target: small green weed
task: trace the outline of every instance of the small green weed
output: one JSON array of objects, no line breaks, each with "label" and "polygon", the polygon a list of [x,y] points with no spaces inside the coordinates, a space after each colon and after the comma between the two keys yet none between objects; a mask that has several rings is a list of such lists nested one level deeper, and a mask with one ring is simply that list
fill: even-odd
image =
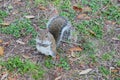
[{"label": "small green weed", "polygon": [[77,24],[76,26],[81,34],[87,35],[91,35],[92,36],[90,32],[91,31],[95,32],[94,33],[94,36],[97,38],[102,38],[103,33],[102,29],[102,25],[101,20],[95,19],[88,21],[86,20],[82,21],[82,22]]},{"label": "small green weed", "polygon": [[54,66],[53,61],[51,57],[50,56],[47,60],[46,58],[44,65],[48,68],[50,69],[51,68]]},{"label": "small green weed", "polygon": [[89,56],[91,60],[93,63],[98,61],[96,55],[94,54],[89,54]]},{"label": "small green weed", "polygon": [[31,21],[27,19],[20,19],[22,20],[17,20],[13,23],[10,23],[12,24],[7,27],[2,27],[2,33],[9,34],[13,35],[16,39],[17,38],[31,34],[32,34],[33,37],[35,37],[37,33],[36,32],[32,26],[31,25]]},{"label": "small green weed", "polygon": [[47,20],[43,17],[42,19],[44,20],[40,20],[39,19],[38,24],[41,29],[46,29],[46,24],[48,20]]},{"label": "small green weed", "polygon": [[61,2],[61,0],[54,0],[52,1],[54,5],[59,7],[59,6]]},{"label": "small green weed", "polygon": [[106,53],[102,55],[102,59],[104,60],[108,60],[112,59],[112,55],[110,53]]},{"label": "small green weed", "polygon": [[31,47],[36,47],[36,43],[35,38],[33,38],[29,40],[28,45],[33,46]]},{"label": "small green weed", "polygon": [[117,66],[120,66],[120,60],[116,62]]},{"label": "small green weed", "polygon": [[43,75],[45,71],[42,69],[40,65],[37,65],[28,60],[23,61],[20,57],[17,56],[10,58],[6,61],[3,62],[2,60],[0,64],[1,65],[7,68],[8,71],[12,72],[16,71],[15,72],[23,74],[25,73],[29,73],[32,74],[33,78],[38,79],[38,78],[42,78]]},{"label": "small green weed", "polygon": [[44,0],[35,0],[34,3],[35,1],[35,5],[37,5],[44,2]]},{"label": "small green weed", "polygon": [[81,23],[75,24],[73,25],[77,27],[81,35],[82,34],[89,34],[87,30],[86,25],[90,22],[88,21],[82,21]]},{"label": "small green weed", "polygon": [[88,1],[86,0],[82,0],[82,5],[85,6],[87,5],[91,7],[92,8],[92,12],[96,12],[99,11],[100,7],[101,9],[102,7],[107,5],[110,1],[108,0],[92,0]]},{"label": "small green weed", "polygon": [[[7,12],[0,10],[0,23],[2,23],[4,18],[9,15],[7,13]],[[0,25],[0,27],[1,27],[1,26]]]},{"label": "small green weed", "polygon": [[120,9],[119,8],[112,5],[108,5],[110,6],[104,11],[102,11],[102,16],[109,20],[116,21],[119,25],[120,23]]},{"label": "small green weed", "polygon": [[2,19],[6,17],[7,16],[8,16],[7,12],[0,10],[0,19]]},{"label": "small green weed", "polygon": [[68,20],[73,20],[73,18],[75,15],[75,13],[71,6],[72,6],[71,3],[71,1],[69,0],[63,0],[65,1],[61,1],[59,5],[59,9],[61,9],[60,12],[61,10],[60,15],[62,16],[66,16],[70,19]]},{"label": "small green weed", "polygon": [[102,28],[100,26],[94,25],[96,26],[93,26],[91,30],[96,33],[95,34],[94,36],[96,36],[98,38],[102,38],[103,32],[102,33]]},{"label": "small green weed", "polygon": [[120,41],[120,35],[119,33],[118,38]]},{"label": "small green weed", "polygon": [[120,80],[120,77],[118,77],[113,80]]},{"label": "small green weed", "polygon": [[89,5],[92,9],[93,14],[94,13],[101,10],[99,9],[103,9],[104,6],[108,6],[107,7],[106,9],[101,11],[102,14],[101,15],[105,18],[109,20],[111,20],[116,21],[119,25],[120,23],[120,12],[119,7],[117,7],[111,4],[110,0],[89,0],[91,1],[82,0],[82,5],[84,6]]},{"label": "small green weed", "polygon": [[53,62],[52,58],[50,56],[46,61],[45,59],[45,64],[44,64],[46,67],[50,69],[51,68],[55,66],[55,65],[59,67],[61,67],[66,70],[69,70],[70,68],[70,66],[66,59],[62,58],[61,57],[59,63],[55,64]]},{"label": "small green weed", "polygon": [[65,58],[60,58],[60,64],[59,62],[58,66],[64,68],[62,69],[69,70],[70,69],[70,65],[69,64]]},{"label": "small green weed", "polygon": [[37,5],[41,4],[45,6],[49,4],[47,3],[50,1],[46,0],[34,0],[35,4],[35,6],[39,6]]},{"label": "small green weed", "polygon": [[96,49],[93,42],[90,42],[88,39],[86,42],[81,45],[84,47],[84,51],[81,52],[83,53],[86,54],[84,53],[89,54],[94,54],[95,53],[95,49]]},{"label": "small green weed", "polygon": [[62,5],[59,7],[62,9],[70,9],[71,7],[71,1],[69,0],[64,0],[63,2],[62,0]]},{"label": "small green weed", "polygon": [[105,68],[107,67],[101,66],[100,65],[99,70],[102,74],[104,76],[106,76],[110,74],[110,73],[109,69]]}]

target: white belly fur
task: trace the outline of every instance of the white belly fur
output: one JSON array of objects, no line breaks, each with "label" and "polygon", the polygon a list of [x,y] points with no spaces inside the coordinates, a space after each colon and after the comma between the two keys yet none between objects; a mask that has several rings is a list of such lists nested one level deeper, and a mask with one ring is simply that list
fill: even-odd
[{"label": "white belly fur", "polygon": [[37,50],[43,54],[47,55],[51,55],[50,51],[51,53],[51,49],[50,46],[46,47],[41,47],[43,46],[36,45]]}]

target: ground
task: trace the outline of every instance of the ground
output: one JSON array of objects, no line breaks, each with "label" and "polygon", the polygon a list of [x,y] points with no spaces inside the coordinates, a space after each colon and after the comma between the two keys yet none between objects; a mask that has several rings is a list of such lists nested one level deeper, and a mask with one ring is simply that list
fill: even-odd
[{"label": "ground", "polygon": [[[120,0],[100,0],[102,1],[96,0],[54,0],[17,0],[0,0],[0,62],[1,60],[0,67],[0,79],[3,80],[59,80],[120,80]],[[50,17],[56,14],[60,15],[68,18],[68,19],[76,30],[76,32],[72,35],[77,35],[77,42],[66,42],[62,43],[60,48],[57,49],[59,53],[56,60],[53,59],[49,56],[45,56],[41,54],[37,55],[37,51],[35,47],[35,38],[37,34],[36,31],[38,27],[42,29],[46,29],[46,24]]]}]

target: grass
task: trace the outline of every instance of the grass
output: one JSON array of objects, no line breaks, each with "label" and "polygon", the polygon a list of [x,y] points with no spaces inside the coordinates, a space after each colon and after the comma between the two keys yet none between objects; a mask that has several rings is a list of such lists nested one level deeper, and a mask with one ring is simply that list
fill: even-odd
[{"label": "grass", "polygon": [[31,46],[35,45],[35,41],[34,38],[36,37],[37,33],[32,25],[32,22],[28,19],[22,18],[17,20],[16,20],[12,23],[6,27],[2,27],[0,30],[2,30],[0,32],[5,33],[3,34],[8,34],[14,36],[16,38],[24,37],[28,35],[32,35],[32,39],[29,40],[28,44],[33,45]]},{"label": "grass", "polygon": [[116,63],[118,67],[119,66],[120,68],[120,61],[119,59]]},{"label": "grass", "polygon": [[100,65],[99,70],[102,74],[104,77],[110,75],[110,70],[103,66],[101,66]]},{"label": "grass", "polygon": [[86,5],[91,7],[92,9],[93,14],[94,13],[98,11],[104,6],[105,6],[111,2],[108,0],[92,0],[88,1],[86,0],[82,0],[82,6],[86,6]]},{"label": "grass", "polygon": [[[8,16],[8,13],[6,11],[0,10],[0,24],[2,23],[3,23],[3,19]],[[2,30],[1,29],[2,26],[0,25],[0,32],[0,34]]]},{"label": "grass", "polygon": [[120,40],[120,33],[117,38]]},{"label": "grass", "polygon": [[59,62],[58,67],[62,67],[63,69],[68,70],[70,69],[70,66],[67,60],[68,59],[62,58],[60,58],[60,64]]},{"label": "grass", "polygon": [[88,56],[91,60],[91,62],[94,62],[92,63],[98,62],[98,57],[97,59],[96,54],[91,54]]},{"label": "grass", "polygon": [[86,35],[89,36],[87,35],[95,37],[99,39],[102,38],[103,34],[103,30],[102,32],[103,29],[101,20],[97,19],[93,19],[91,20],[87,21],[89,20],[85,20],[81,22],[76,25],[75,25],[81,34],[83,34],[84,37]]},{"label": "grass", "polygon": [[[0,23],[2,23],[4,18],[8,16],[8,13],[6,11],[0,10]],[[1,27],[1,26],[0,25],[0,27]]]},{"label": "grass", "polygon": [[20,57],[17,56],[9,58],[7,61],[1,61],[0,65],[1,65],[7,69],[8,71],[18,73],[24,74],[27,73],[32,75],[34,79],[38,79],[43,77],[43,75],[45,72],[40,65],[37,65],[28,60],[22,60]]},{"label": "grass", "polygon": [[120,11],[119,7],[113,6],[114,5],[109,5],[107,9],[103,11],[102,12],[102,16],[107,19],[112,21],[116,21],[119,25],[120,23]]},{"label": "grass", "polygon": [[41,4],[45,2],[46,1],[40,0],[35,0],[34,3],[35,1],[35,5]]},{"label": "grass", "polygon": [[108,54],[110,53],[106,53],[102,55],[102,59],[106,61],[109,60],[113,59],[112,58],[112,55]]},{"label": "grass", "polygon": [[7,15],[8,17],[8,13],[2,10],[0,10],[0,19],[2,19],[6,17]]},{"label": "grass", "polygon": [[59,59],[61,60],[57,63],[54,62],[51,57],[50,57],[46,59],[44,64],[46,68],[47,67],[49,69],[53,68],[55,66],[63,68],[65,70],[69,70],[70,68],[70,66],[67,60],[68,59],[62,58]]},{"label": "grass", "polygon": [[[120,24],[120,12],[119,7],[114,6],[116,5],[111,4],[110,0],[88,0],[90,1],[84,0],[80,0],[82,1],[81,3],[77,3],[78,6],[82,8],[83,7],[87,6],[91,8],[92,10],[92,12],[86,14],[92,16],[90,20],[81,20],[77,22],[74,21],[75,16],[76,18],[77,13],[72,9],[72,5],[73,5],[70,0],[43,0],[34,0],[35,6],[40,6],[38,5],[46,6],[51,3],[54,4],[58,11],[61,16],[67,17],[72,24],[80,34],[79,33],[79,37],[84,39],[84,42],[80,43],[82,44],[83,51],[79,52],[78,57],[85,55],[86,57],[80,59],[81,61],[86,62],[88,62],[85,64],[89,64],[89,62],[95,63],[100,62],[99,60],[104,61],[102,62],[106,61],[108,62],[112,60],[115,54],[114,54],[107,52],[98,57],[96,54],[97,52],[97,46],[94,40],[98,40],[102,39],[104,35],[103,28],[105,26],[104,22],[107,20],[109,20],[118,23],[116,24]],[[1,65],[6,67],[9,71],[13,71],[15,70],[20,73],[22,74],[26,73],[30,73],[35,74],[32,76],[36,79],[35,80],[42,76],[44,72],[40,66],[34,64],[29,61],[23,61],[18,57],[14,57],[16,58],[11,58],[6,62],[2,62]],[[10,34],[14,36],[15,38],[19,38],[24,37],[28,35],[32,34],[33,39],[36,35],[37,34],[32,25],[32,24],[31,20],[23,18],[21,19],[16,20],[8,26],[4,27],[0,27],[1,28],[0,31],[1,32],[5,34]],[[60,60],[57,64],[53,62],[52,58],[50,56],[49,58],[45,60],[44,66],[49,69],[51,69],[55,67],[61,67],[65,70],[67,70],[67,71],[71,69],[67,58],[60,58]],[[104,76],[102,77],[108,76],[110,75],[109,66],[107,67],[104,65],[100,66],[95,66],[99,68],[99,74],[101,74]],[[0,23],[2,23],[4,18],[9,15],[5,11],[0,10]],[[39,27],[45,29],[43,28],[47,28],[43,25],[48,21],[43,18],[44,19],[39,20],[38,23]],[[32,38],[28,43],[34,45],[35,43],[34,39],[33,41]],[[119,67],[120,65],[120,60],[116,61],[116,65]],[[28,8],[31,6],[29,2],[28,4]],[[119,40],[120,39],[120,35],[118,35]],[[106,45],[103,41],[103,44],[101,45]],[[119,80],[119,78],[116,78],[116,80]],[[80,62],[75,62],[78,63]],[[25,14],[27,14],[26,12]],[[97,19],[96,17],[97,15]],[[111,32],[110,34],[112,34]],[[81,60],[82,59],[84,60]]]},{"label": "grass", "polygon": [[120,80],[119,76],[118,78],[113,79],[115,80]]},{"label": "grass", "polygon": [[75,11],[73,11],[71,1],[69,0],[63,0],[65,1],[59,0],[55,0],[54,2],[53,0],[53,5],[54,3],[55,7],[56,5],[59,12],[59,15],[62,16],[67,17],[65,18],[69,18],[70,21],[72,21],[74,16],[75,16]]},{"label": "grass", "polygon": [[46,68],[47,67],[49,69],[54,67],[54,65],[53,61],[51,57],[50,57],[46,59],[44,64]]},{"label": "grass", "polygon": [[27,19],[19,19],[21,20],[17,20],[13,23],[12,23],[7,27],[2,27],[2,33],[9,34],[13,35],[15,38],[23,37],[27,35],[32,34],[33,37],[37,36],[36,35],[36,33],[34,29],[31,24],[31,21]]}]

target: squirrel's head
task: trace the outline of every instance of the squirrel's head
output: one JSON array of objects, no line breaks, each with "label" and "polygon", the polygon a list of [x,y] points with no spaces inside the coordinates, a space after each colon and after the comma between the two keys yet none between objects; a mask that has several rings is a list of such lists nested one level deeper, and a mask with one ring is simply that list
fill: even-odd
[{"label": "squirrel's head", "polygon": [[53,43],[52,37],[53,38],[52,34],[46,29],[44,30],[40,30],[38,34],[37,35],[36,40],[36,44],[38,44],[43,47],[46,47],[51,46],[52,42]]},{"label": "squirrel's head", "polygon": [[44,41],[49,40],[49,33],[47,29],[43,30],[41,30],[37,33],[37,37],[35,38],[40,40],[42,41],[43,39]]}]

